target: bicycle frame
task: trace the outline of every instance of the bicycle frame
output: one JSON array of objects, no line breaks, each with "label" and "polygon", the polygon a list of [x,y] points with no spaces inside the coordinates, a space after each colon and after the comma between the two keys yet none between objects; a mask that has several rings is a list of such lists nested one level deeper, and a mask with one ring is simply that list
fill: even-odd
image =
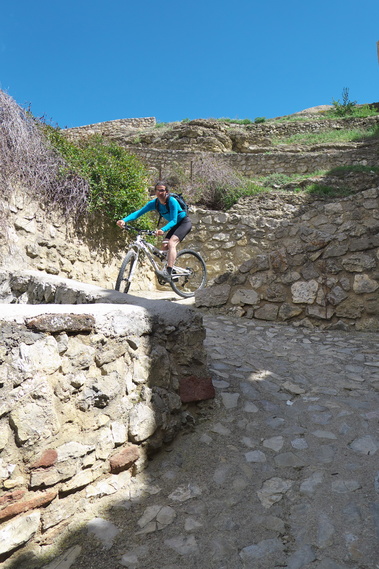
[{"label": "bicycle frame", "polygon": [[130,281],[133,276],[134,270],[138,265],[140,253],[142,250],[146,254],[155,271],[161,269],[153,257],[151,251],[156,248],[149,243],[138,233],[134,242],[130,245],[129,250],[134,250],[136,257],[136,261],[133,267],[132,272],[130,275]]},{"label": "bicycle frame", "polygon": [[[121,292],[128,292],[134,276],[138,271],[141,252],[146,254],[147,259],[157,276],[160,285],[167,285],[166,279],[162,278],[162,270],[167,259],[167,251],[163,251],[152,244],[145,240],[142,234],[152,235],[156,235],[155,231],[140,229],[125,225],[124,229],[129,230],[133,230],[137,232],[135,239],[129,246],[119,272],[116,283],[116,290],[121,290]],[[194,251],[185,249],[178,252],[178,261],[173,266],[169,283],[174,292],[184,298],[193,296],[196,290],[205,286],[206,280],[206,266],[200,254]],[[159,261],[153,258],[157,257]]]},{"label": "bicycle frame", "polygon": [[[134,271],[138,264],[140,252],[143,251],[147,256],[155,271],[160,270],[159,266],[153,257],[152,252],[156,249],[153,244],[148,243],[139,233],[134,242],[129,246],[129,251],[133,249],[136,254],[136,261],[131,272],[130,277],[131,281],[133,277]],[[173,269],[176,277],[183,276],[189,276],[191,273],[191,271],[182,267],[176,266],[174,263]]]}]

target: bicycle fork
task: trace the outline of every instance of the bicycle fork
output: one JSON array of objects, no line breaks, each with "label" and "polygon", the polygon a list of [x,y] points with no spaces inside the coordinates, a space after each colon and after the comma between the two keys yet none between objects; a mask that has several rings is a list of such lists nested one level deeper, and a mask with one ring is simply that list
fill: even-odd
[{"label": "bicycle fork", "polygon": [[132,281],[135,271],[138,265],[139,257],[139,253],[140,253],[139,249],[138,249],[134,251],[135,255],[134,258],[134,262],[132,263],[130,272],[126,280],[129,284],[130,285]]}]

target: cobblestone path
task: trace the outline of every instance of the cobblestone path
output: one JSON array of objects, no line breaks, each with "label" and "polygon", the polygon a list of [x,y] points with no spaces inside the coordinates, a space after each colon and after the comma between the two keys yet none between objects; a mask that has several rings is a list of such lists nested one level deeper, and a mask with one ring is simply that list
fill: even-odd
[{"label": "cobblestone path", "polygon": [[217,393],[215,400],[198,405],[194,428],[184,433],[155,457],[147,470],[140,474],[118,499],[97,517],[90,520],[82,531],[80,543],[68,551],[62,565],[49,564],[48,568],[103,569],[268,569],[279,567],[292,569],[379,569],[379,354],[377,334],[326,332],[206,315],[205,319],[210,368]]}]

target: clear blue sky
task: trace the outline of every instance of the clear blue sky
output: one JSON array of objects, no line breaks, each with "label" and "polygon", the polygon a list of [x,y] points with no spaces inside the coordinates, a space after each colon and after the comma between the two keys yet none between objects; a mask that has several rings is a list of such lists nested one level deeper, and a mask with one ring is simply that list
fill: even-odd
[{"label": "clear blue sky", "polygon": [[348,87],[350,99],[362,103],[379,102],[379,68],[376,47],[379,36],[379,0],[321,0],[310,2],[302,0],[194,0],[188,1],[168,0],[12,0],[2,4],[0,19],[0,87],[23,106],[29,103],[35,116],[43,115],[63,128],[131,117],[154,116],[161,122],[210,117],[248,118],[281,116],[342,98],[342,89]]}]

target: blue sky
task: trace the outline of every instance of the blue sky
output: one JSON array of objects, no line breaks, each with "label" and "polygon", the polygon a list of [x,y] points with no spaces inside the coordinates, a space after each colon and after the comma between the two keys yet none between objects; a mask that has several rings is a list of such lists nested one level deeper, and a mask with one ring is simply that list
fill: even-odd
[{"label": "blue sky", "polygon": [[23,106],[29,105],[36,116],[45,115],[52,123],[64,128],[129,117],[155,116],[159,122],[211,117],[248,118],[282,116],[341,98],[344,87],[348,88],[350,99],[362,103],[379,102],[379,68],[376,47],[379,36],[379,0],[320,0],[316,2],[272,0],[196,0],[178,2],[173,0],[34,0],[13,0],[2,5],[0,21],[0,87]]}]

